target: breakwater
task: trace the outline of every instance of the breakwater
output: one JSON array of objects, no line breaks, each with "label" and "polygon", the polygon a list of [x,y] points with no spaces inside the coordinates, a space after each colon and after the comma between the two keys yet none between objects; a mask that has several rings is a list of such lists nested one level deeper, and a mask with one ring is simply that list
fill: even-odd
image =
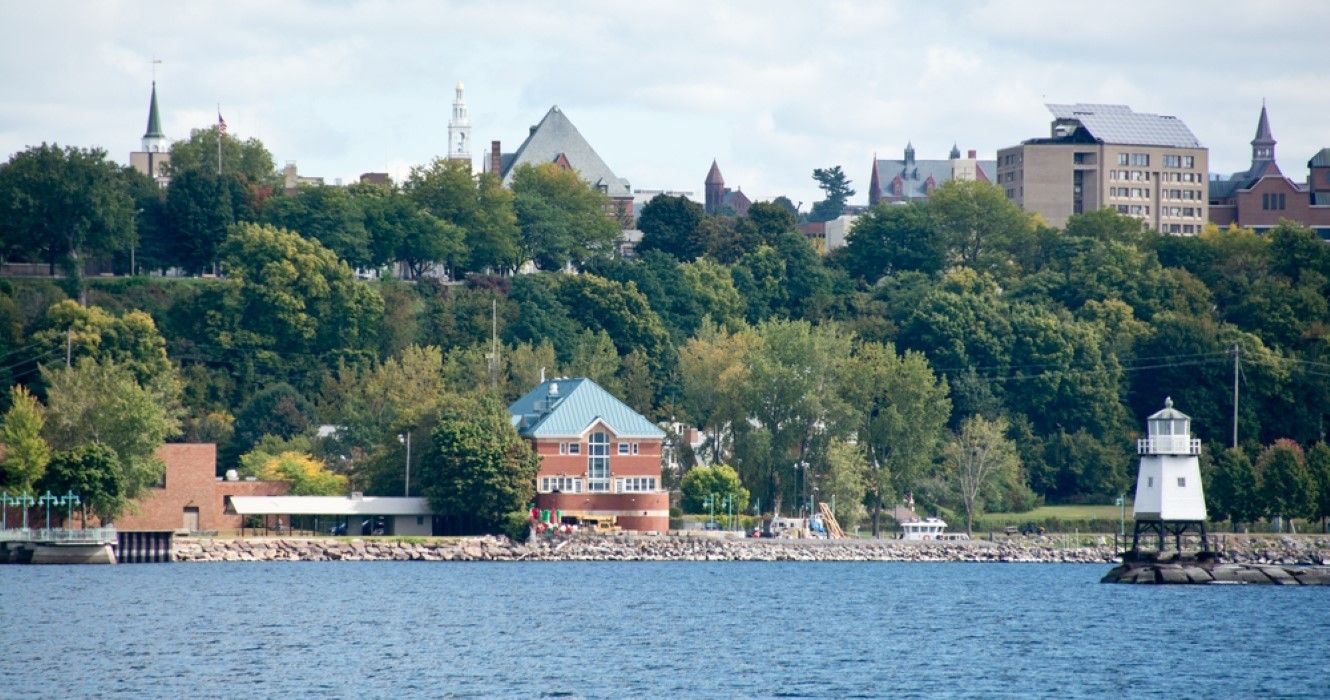
[{"label": "breakwater", "polygon": [[[403,539],[387,538],[341,539],[325,538],[175,538],[172,559],[183,562],[238,561],[814,561],[1116,563],[1120,560],[1112,546],[1068,547],[1058,545],[1054,538],[1016,538],[994,542],[906,542],[898,540],[762,540],[698,536],[581,536],[563,540],[537,540],[524,545],[499,537]],[[1230,541],[1220,560],[1231,563],[1309,565],[1330,564],[1330,541],[1288,538],[1281,540]]]}]

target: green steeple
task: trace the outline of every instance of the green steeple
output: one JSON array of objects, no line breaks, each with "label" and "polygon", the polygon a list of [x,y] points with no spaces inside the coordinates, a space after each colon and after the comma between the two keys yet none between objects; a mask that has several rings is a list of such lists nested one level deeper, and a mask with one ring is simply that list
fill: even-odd
[{"label": "green steeple", "polygon": [[156,91],[154,79],[152,86],[152,90],[147,128],[143,138],[165,138],[160,122]]}]

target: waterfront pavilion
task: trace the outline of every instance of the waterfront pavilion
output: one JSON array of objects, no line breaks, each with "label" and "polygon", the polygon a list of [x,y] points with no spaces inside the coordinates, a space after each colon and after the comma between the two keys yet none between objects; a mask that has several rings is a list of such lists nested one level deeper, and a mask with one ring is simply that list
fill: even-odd
[{"label": "waterfront pavilion", "polygon": [[433,512],[426,497],[367,497],[355,492],[350,496],[235,496],[228,499],[226,513],[243,516],[247,522],[252,517],[261,519],[262,526],[255,529],[267,534],[283,534],[291,531],[294,524],[299,523],[300,528],[321,534],[425,536],[433,534]]}]

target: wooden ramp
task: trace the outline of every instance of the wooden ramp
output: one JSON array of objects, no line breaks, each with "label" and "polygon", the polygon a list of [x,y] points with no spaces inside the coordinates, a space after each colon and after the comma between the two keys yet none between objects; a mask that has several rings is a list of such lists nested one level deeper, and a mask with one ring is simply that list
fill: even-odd
[{"label": "wooden ramp", "polygon": [[823,523],[829,538],[834,539],[841,539],[845,538],[845,534],[834,515],[834,514],[828,503],[822,502],[818,504]]}]

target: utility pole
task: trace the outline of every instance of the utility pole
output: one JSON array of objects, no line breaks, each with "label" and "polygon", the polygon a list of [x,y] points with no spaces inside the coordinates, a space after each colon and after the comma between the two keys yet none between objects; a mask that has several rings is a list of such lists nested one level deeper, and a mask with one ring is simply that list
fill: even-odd
[{"label": "utility pole", "polygon": [[67,332],[66,355],[66,365],[68,369],[72,364],[72,329],[68,329]]},{"label": "utility pole", "polygon": [[490,358],[490,371],[491,389],[497,394],[497,385],[499,358],[498,352],[497,333],[497,298],[492,299],[492,340]]},{"label": "utility pole", "polygon": [[1238,446],[1238,426],[1239,404],[1239,377],[1240,373],[1239,358],[1239,347],[1236,343],[1233,347],[1233,356],[1234,360],[1233,369],[1233,407],[1232,430],[1232,447],[1236,449]]}]

